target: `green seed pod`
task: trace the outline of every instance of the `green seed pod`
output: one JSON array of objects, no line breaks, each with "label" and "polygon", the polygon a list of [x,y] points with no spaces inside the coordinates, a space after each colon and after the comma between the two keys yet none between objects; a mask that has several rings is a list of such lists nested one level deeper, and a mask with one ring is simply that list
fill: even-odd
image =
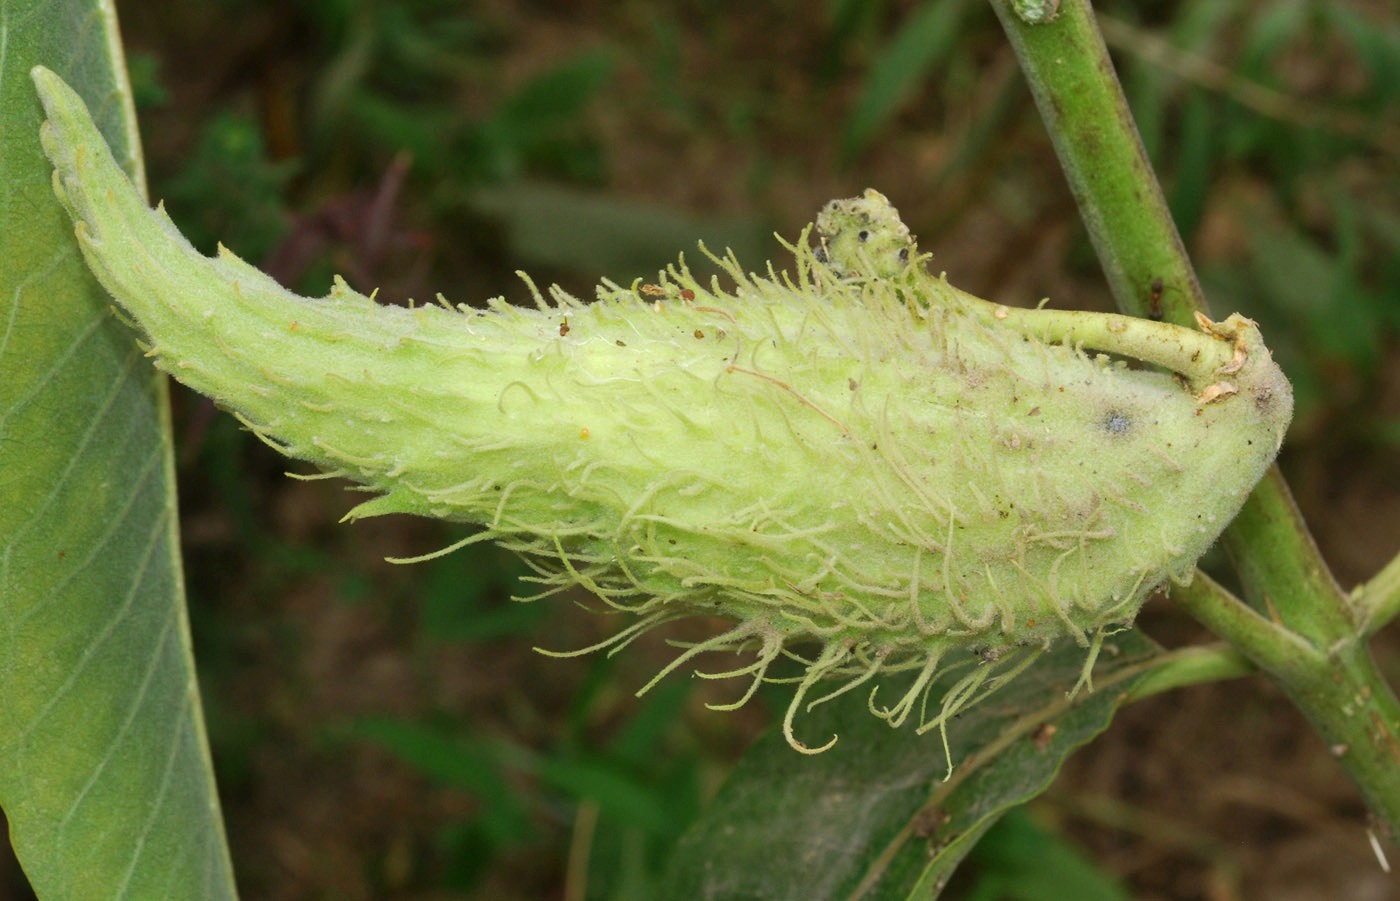
[{"label": "green seed pod", "polygon": [[878,192],[827,206],[816,226],[825,244],[793,246],[792,272],[749,275],[732,259],[721,261],[732,286],[696,280],[682,262],[650,285],[603,285],[588,305],[556,289],[529,311],[493,301],[487,311],[440,306],[385,307],[338,282],[327,298],[298,298],[224,249],[210,259],[193,250],[162,211],[147,208],[116,165],[78,98],[51,72],[34,71],[48,119],[41,136],[87,263],[144,335],[156,365],[222,404],[281,451],[374,492],[349,518],[409,512],[482,525],[470,541],[496,539],[533,563],[543,596],[578,584],[638,618],[613,640],[616,649],[648,627],[695,614],[722,614],[735,627],[685,651],[667,672],[708,650],[753,651],[753,660],[727,674],[751,679],[741,705],[781,656],[806,663],[783,724],[794,748],[793,719],[825,677],[837,680],[825,698],[869,682],[871,710],[895,726],[923,707],[934,674],[954,666],[968,673],[920,728],[930,728],[1065,636],[1093,649],[1106,631],[1131,622],[1146,596],[1171,577],[1187,577],[1273,459],[1291,415],[1291,390],[1251,322],[1238,316],[1196,330],[1113,315],[1006,308],[968,295],[926,272],[897,213]]}]

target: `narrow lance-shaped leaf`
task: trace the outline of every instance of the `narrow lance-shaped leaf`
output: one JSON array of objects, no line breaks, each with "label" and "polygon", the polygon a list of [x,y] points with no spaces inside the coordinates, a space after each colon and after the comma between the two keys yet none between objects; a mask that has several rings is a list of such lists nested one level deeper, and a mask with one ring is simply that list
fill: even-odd
[{"label": "narrow lance-shaped leaf", "polygon": [[81,258],[70,219],[52,197],[49,165],[36,138],[43,114],[27,75],[37,62],[62,70],[94,105],[98,120],[127,171],[140,175],[140,154],[111,3],[90,0],[13,0],[0,5],[0,795],[15,852],[35,892],[42,898],[232,898],[234,889],[200,710],[182,591],[164,382],[145,362]]}]

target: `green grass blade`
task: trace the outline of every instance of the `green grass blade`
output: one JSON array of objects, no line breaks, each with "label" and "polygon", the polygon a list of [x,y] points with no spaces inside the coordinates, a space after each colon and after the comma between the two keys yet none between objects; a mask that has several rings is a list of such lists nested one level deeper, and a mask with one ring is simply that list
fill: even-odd
[{"label": "green grass blade", "polygon": [[195,680],[182,588],[165,389],[81,260],[67,216],[55,201],[38,135],[42,114],[28,70],[39,63],[57,70],[87,97],[118,156],[139,178],[140,154],[112,5],[91,0],[3,0],[0,4],[0,796],[18,858],[39,897],[232,898],[234,889]]},{"label": "green grass blade", "polygon": [[969,0],[938,0],[923,4],[906,22],[879,55],[873,64],[860,98],[845,128],[841,150],[843,160],[849,161],[862,151],[912,94],[930,71],[950,54],[958,45],[962,17],[970,5]]}]

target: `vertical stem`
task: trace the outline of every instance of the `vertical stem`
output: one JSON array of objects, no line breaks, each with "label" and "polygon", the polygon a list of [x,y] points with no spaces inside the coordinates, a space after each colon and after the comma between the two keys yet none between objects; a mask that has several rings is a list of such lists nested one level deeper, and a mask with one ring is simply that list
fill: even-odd
[{"label": "vertical stem", "polygon": [[1161,312],[1167,321],[1194,327],[1194,311],[1206,309],[1201,290],[1142,144],[1088,0],[1064,0],[1052,23],[1027,25],[1011,9],[1008,0],[990,0],[1015,50],[1120,310],[1144,317],[1151,312],[1155,283],[1160,279]]},{"label": "vertical stem", "polygon": [[1392,842],[1400,842],[1400,703],[1380,672],[1364,640],[1342,646],[1332,653],[1321,668],[1310,668],[1305,679],[1277,680],[1296,706],[1307,715],[1328,748],[1355,783]]},{"label": "vertical stem", "polygon": [[1359,627],[1350,604],[1325,563],[1279,471],[1274,466],[1256,488],[1222,538],[1251,605],[1300,635],[1311,637],[1319,646],[1355,638]]},{"label": "vertical stem", "polygon": [[1364,633],[1369,637],[1400,614],[1400,553],[1374,577],[1365,585],[1355,598],[1355,608]]},{"label": "vertical stem", "polygon": [[[1377,669],[1365,643],[1364,626],[1326,567],[1276,468],[1258,486],[1224,537],[1253,611],[1228,594],[1203,585],[1181,595],[1189,610],[1275,679],[1310,720],[1393,835],[1400,834],[1400,703]],[[1029,24],[1012,10],[1010,0],[990,0],[1019,59],[1120,309],[1146,315],[1157,299],[1165,319],[1186,325],[1206,304],[1139,138],[1088,0],[1063,0],[1056,18],[1042,24]]]},{"label": "vertical stem", "polygon": [[[1029,25],[1013,12],[1008,0],[991,0],[1022,66],[1120,310],[1142,316],[1149,313],[1156,294],[1165,319],[1194,328],[1194,312],[1207,310],[1199,284],[1143,147],[1088,0],[1062,0],[1057,17],[1047,24]],[[1305,602],[1297,617],[1325,619],[1334,638],[1345,634],[1352,621],[1350,609],[1321,558],[1282,478],[1275,469],[1259,484],[1239,520],[1225,534],[1226,545],[1240,568],[1248,599],[1264,611],[1293,599]],[[1285,622],[1293,626],[1294,616],[1284,615]]]}]

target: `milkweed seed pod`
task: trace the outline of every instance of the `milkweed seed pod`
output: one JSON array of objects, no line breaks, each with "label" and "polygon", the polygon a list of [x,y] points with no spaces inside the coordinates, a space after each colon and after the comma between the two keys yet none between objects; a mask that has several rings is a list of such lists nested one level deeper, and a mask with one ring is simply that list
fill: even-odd
[{"label": "milkweed seed pod", "polygon": [[683,652],[668,671],[707,651],[751,651],[728,675],[749,677],[742,704],[781,657],[803,663],[783,728],[795,748],[794,714],[816,702],[867,682],[871,711],[897,725],[925,707],[932,678],[950,666],[968,673],[920,728],[933,726],[1059,638],[1091,646],[1108,630],[1130,622],[1149,593],[1171,577],[1187,577],[1273,459],[1291,414],[1291,390],[1251,322],[1237,315],[1197,330],[1113,315],[1010,308],[975,298],[930,275],[893,207],[877,192],[828,205],[816,222],[817,247],[796,243],[788,272],[746,273],[732,257],[721,261],[728,285],[696,279],[682,262],[648,284],[601,286],[593,303],[530,287],[537,307],[382,306],[338,281],[327,298],[296,297],[224,249],[209,259],[190,247],[161,209],[149,210],[115,164],[78,98],[51,72],[36,70],[55,185],[89,266],[139,328],[157,366],[221,404],[281,451],[374,492],[349,518],[408,512],[481,525],[470,541],[495,539],[533,563],[542,596],[579,584],[608,604],[637,615],[614,639],[617,648],[651,626],[696,614],[727,616],[734,627]]}]

